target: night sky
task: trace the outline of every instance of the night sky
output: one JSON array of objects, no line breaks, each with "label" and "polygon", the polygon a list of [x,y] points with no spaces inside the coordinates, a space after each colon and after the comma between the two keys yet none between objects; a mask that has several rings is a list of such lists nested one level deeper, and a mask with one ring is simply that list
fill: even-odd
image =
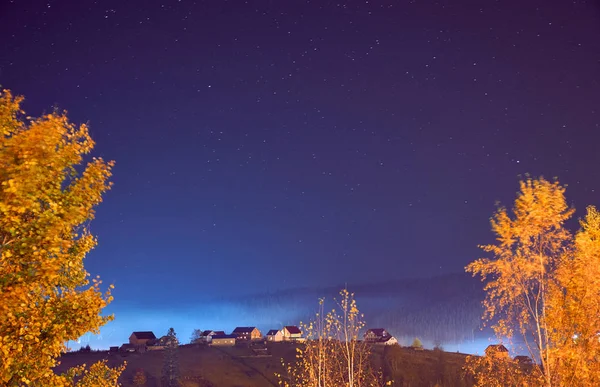
[{"label": "night sky", "polygon": [[520,174],[555,176],[568,185],[567,196],[582,214],[586,204],[599,204],[600,185],[600,8],[595,1],[522,0],[388,1],[17,1],[0,2],[0,85],[26,97],[25,110],[36,116],[57,106],[68,111],[73,122],[90,122],[96,155],[115,160],[114,189],[107,193],[91,226],[100,243],[85,261],[89,271],[116,285],[113,327],[165,330],[172,324],[187,338],[192,327],[208,329],[205,313],[195,308],[219,297],[251,294],[301,286],[312,287],[456,273],[480,254],[476,246],[493,240],[488,223],[497,201],[510,205],[514,199]]}]

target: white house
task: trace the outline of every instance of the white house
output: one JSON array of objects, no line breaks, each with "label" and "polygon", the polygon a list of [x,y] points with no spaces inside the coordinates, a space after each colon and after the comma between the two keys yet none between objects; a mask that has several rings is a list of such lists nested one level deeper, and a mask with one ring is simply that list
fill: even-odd
[{"label": "white house", "polygon": [[232,333],[232,334],[236,336],[238,340],[253,341],[261,340],[262,336],[261,332],[255,327],[236,327]]},{"label": "white house", "polygon": [[266,340],[270,342],[278,342],[283,341],[283,334],[281,330],[269,330],[266,336]]},{"label": "white house", "polygon": [[296,326],[284,326],[282,330],[281,331],[283,336],[283,340],[286,341],[300,341],[303,339],[301,330]]},{"label": "white house", "polygon": [[200,337],[200,341],[206,343],[211,343],[213,337],[217,335],[221,336],[226,334],[225,333],[224,331],[223,331],[204,330],[206,331],[203,331]]},{"label": "white house", "polygon": [[237,336],[232,334],[230,335],[220,334],[216,334],[218,335],[213,335],[211,338],[210,345],[215,346],[228,346],[230,347],[235,346]]},{"label": "white house", "polygon": [[388,331],[382,328],[374,328],[366,331],[364,335],[365,341],[376,345],[393,345],[398,344],[397,339],[391,335]]},{"label": "white house", "polygon": [[391,336],[387,336],[377,341],[373,342],[376,345],[384,345],[386,346],[391,345],[397,345],[398,343],[397,339],[395,337]]},{"label": "white house", "polygon": [[381,328],[375,328],[367,330],[364,336],[365,341],[372,342],[377,342],[392,336],[385,329]]}]

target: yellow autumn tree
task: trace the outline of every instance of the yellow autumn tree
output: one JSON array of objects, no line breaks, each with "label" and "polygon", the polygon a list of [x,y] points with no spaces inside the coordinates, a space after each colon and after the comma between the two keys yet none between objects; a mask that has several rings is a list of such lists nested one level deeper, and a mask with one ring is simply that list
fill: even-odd
[{"label": "yellow autumn tree", "polygon": [[[498,337],[511,339],[516,335],[524,341],[532,358],[539,360],[539,366],[534,366],[528,384],[535,381],[544,386],[579,386],[598,385],[600,381],[600,354],[599,349],[600,313],[600,216],[594,207],[589,208],[587,216],[581,223],[582,227],[574,237],[565,226],[565,222],[572,217],[574,210],[568,206],[565,197],[565,188],[557,182],[530,178],[520,183],[520,190],[511,215],[502,207],[491,220],[492,228],[497,237],[496,244],[482,246],[483,250],[491,254],[493,258],[481,258],[468,265],[466,270],[487,280],[485,287],[486,294],[484,319],[493,322],[492,327]],[[502,367],[487,367],[482,359],[480,370],[491,372]]]},{"label": "yellow autumn tree", "polygon": [[495,322],[492,326],[497,336],[512,338],[516,331],[525,342],[531,355],[540,359],[546,385],[552,385],[554,359],[550,350],[548,319],[548,298],[551,286],[555,278],[555,269],[566,249],[571,237],[564,224],[573,214],[574,210],[568,207],[564,194],[565,188],[556,181],[551,182],[542,178],[537,180],[529,179],[520,182],[520,190],[511,215],[505,208],[500,208],[491,220],[492,229],[497,236],[497,243],[480,247],[485,251],[492,254],[493,258],[481,258],[468,265],[466,270],[489,281],[485,284],[486,298],[484,302],[485,311],[484,318]]},{"label": "yellow autumn tree", "polygon": [[581,227],[575,236],[574,245],[571,254],[565,255],[557,269],[557,283],[552,287],[549,320],[549,326],[553,328],[550,333],[550,341],[556,344],[550,349],[553,358],[557,359],[557,367],[561,385],[578,386],[600,386],[600,214],[595,207],[590,206],[584,219],[580,221]]},{"label": "yellow autumn tree", "polygon": [[297,349],[296,362],[284,364],[286,375],[278,375],[280,386],[289,387],[374,387],[383,385],[381,373],[373,370],[370,360],[371,351],[369,344],[359,339],[364,325],[363,315],[359,311],[353,294],[343,288],[340,292],[340,299],[336,301],[336,307],[326,314],[324,309],[325,299],[319,299],[319,309],[314,320],[307,324],[299,324],[307,340],[305,344]]},{"label": "yellow autumn tree", "polygon": [[96,243],[96,239],[89,233],[88,224],[94,217],[94,207],[101,202],[103,193],[109,189],[112,163],[95,158],[84,164],[83,157],[93,149],[94,144],[85,125],[76,126],[69,122],[65,113],[54,112],[35,119],[26,117],[20,107],[23,97],[14,97],[6,90],[0,94],[0,228],[0,384],[6,386],[53,386],[72,385],[76,379],[87,386],[98,375],[105,375],[116,382],[116,378],[100,364],[84,372],[79,369],[64,375],[55,375],[51,369],[57,365],[57,358],[66,350],[65,343],[77,339],[87,332],[95,332],[111,318],[100,316],[101,311],[112,299],[109,291],[102,293],[99,279],[88,280],[89,275],[84,268],[83,259]]},{"label": "yellow autumn tree", "polygon": [[93,364],[88,368],[84,365],[72,368],[57,381],[62,382],[64,386],[74,385],[77,387],[112,387],[119,386],[118,380],[121,374],[125,370],[125,365],[114,368],[108,367],[106,359]]},{"label": "yellow autumn tree", "polygon": [[531,367],[525,367],[514,360],[507,357],[491,356],[468,356],[465,362],[464,371],[468,374],[473,377],[475,386],[480,387],[531,387],[540,386],[543,382],[543,378],[539,372],[531,372]]}]

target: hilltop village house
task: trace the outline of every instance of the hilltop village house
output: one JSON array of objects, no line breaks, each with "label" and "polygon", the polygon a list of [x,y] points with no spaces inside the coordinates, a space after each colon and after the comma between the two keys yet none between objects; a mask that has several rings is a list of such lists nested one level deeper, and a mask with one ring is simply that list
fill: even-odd
[{"label": "hilltop village house", "polygon": [[156,337],[152,331],[137,331],[139,332],[134,332],[130,335],[129,339],[129,343],[135,346],[136,345],[145,345],[151,340],[156,340]]},{"label": "hilltop village house", "polygon": [[364,336],[364,340],[370,342],[375,342],[380,341],[380,340],[391,336],[385,329],[381,328],[372,328],[374,329],[369,329],[365,332]]},{"label": "hilltop village house", "polygon": [[376,345],[394,345],[399,344],[396,338],[392,336],[387,336],[376,342],[373,343]]},{"label": "hilltop village house", "polygon": [[156,341],[156,337],[152,331],[144,331],[140,332],[133,332],[129,338],[129,343],[134,350],[138,352],[144,352],[150,346],[154,345]]},{"label": "hilltop village house", "polygon": [[250,341],[261,340],[262,336],[261,332],[255,327],[236,327],[231,334],[236,336],[237,340],[243,340]]},{"label": "hilltop village house", "polygon": [[296,326],[283,326],[285,327],[281,330],[283,338],[283,341],[299,341],[303,340],[301,330]]},{"label": "hilltop village house", "polygon": [[147,348],[155,343],[156,337],[152,331],[136,331],[131,334],[129,338],[129,345],[125,344],[121,347],[122,350],[131,352],[132,351],[144,352]]},{"label": "hilltop village house", "polygon": [[366,331],[364,335],[364,340],[367,342],[378,345],[391,345],[398,344],[397,339],[390,334],[385,329],[381,328],[374,328]]},{"label": "hilltop village house", "polygon": [[283,334],[281,330],[277,330],[273,329],[274,330],[269,330],[266,336],[266,340],[269,342],[279,342],[283,341]]},{"label": "hilltop village house", "polygon": [[211,335],[210,345],[215,346],[235,346],[237,336],[232,334],[231,335],[221,334]]},{"label": "hilltop village house", "polygon": [[223,331],[204,330],[206,331],[203,331],[200,337],[200,341],[205,343],[209,343],[211,342],[213,337],[216,336],[221,336],[225,335],[225,331]]}]

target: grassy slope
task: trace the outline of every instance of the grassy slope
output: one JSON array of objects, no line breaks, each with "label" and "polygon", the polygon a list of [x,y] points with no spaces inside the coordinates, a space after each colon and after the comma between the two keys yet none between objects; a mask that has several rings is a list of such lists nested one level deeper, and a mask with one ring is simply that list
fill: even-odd
[{"label": "grassy slope", "polygon": [[[281,360],[292,361],[295,356],[295,348],[292,344],[279,343],[270,347],[272,356],[268,357],[255,357],[248,348],[220,348],[185,345],[180,347],[179,352],[180,370],[186,387],[267,387],[278,386],[274,373],[283,371]],[[466,355],[436,351],[416,351],[406,348],[393,347],[389,348],[375,348],[373,352],[373,364],[381,368],[386,378],[395,380],[394,386],[422,387],[434,386],[437,382],[441,386],[469,387],[472,383],[466,383],[461,377],[461,369]],[[128,366],[121,379],[123,386],[133,386],[133,376],[138,368],[145,369],[148,378],[147,387],[160,386],[160,376],[162,365],[163,351],[158,351],[141,354],[133,353],[125,356],[103,352],[81,353],[71,353],[62,357],[58,372],[64,371],[68,367],[84,363],[90,364],[101,359],[108,359],[109,365],[115,366],[127,360]]]},{"label": "grassy slope", "polygon": [[471,387],[473,383],[464,379],[462,369],[467,355],[458,353],[445,352],[440,350],[423,350],[419,351],[408,348],[401,348],[397,346],[383,348],[378,348],[374,353],[374,365],[381,367],[386,380],[394,380],[394,386],[403,386],[407,387],[428,386],[461,387]]}]

